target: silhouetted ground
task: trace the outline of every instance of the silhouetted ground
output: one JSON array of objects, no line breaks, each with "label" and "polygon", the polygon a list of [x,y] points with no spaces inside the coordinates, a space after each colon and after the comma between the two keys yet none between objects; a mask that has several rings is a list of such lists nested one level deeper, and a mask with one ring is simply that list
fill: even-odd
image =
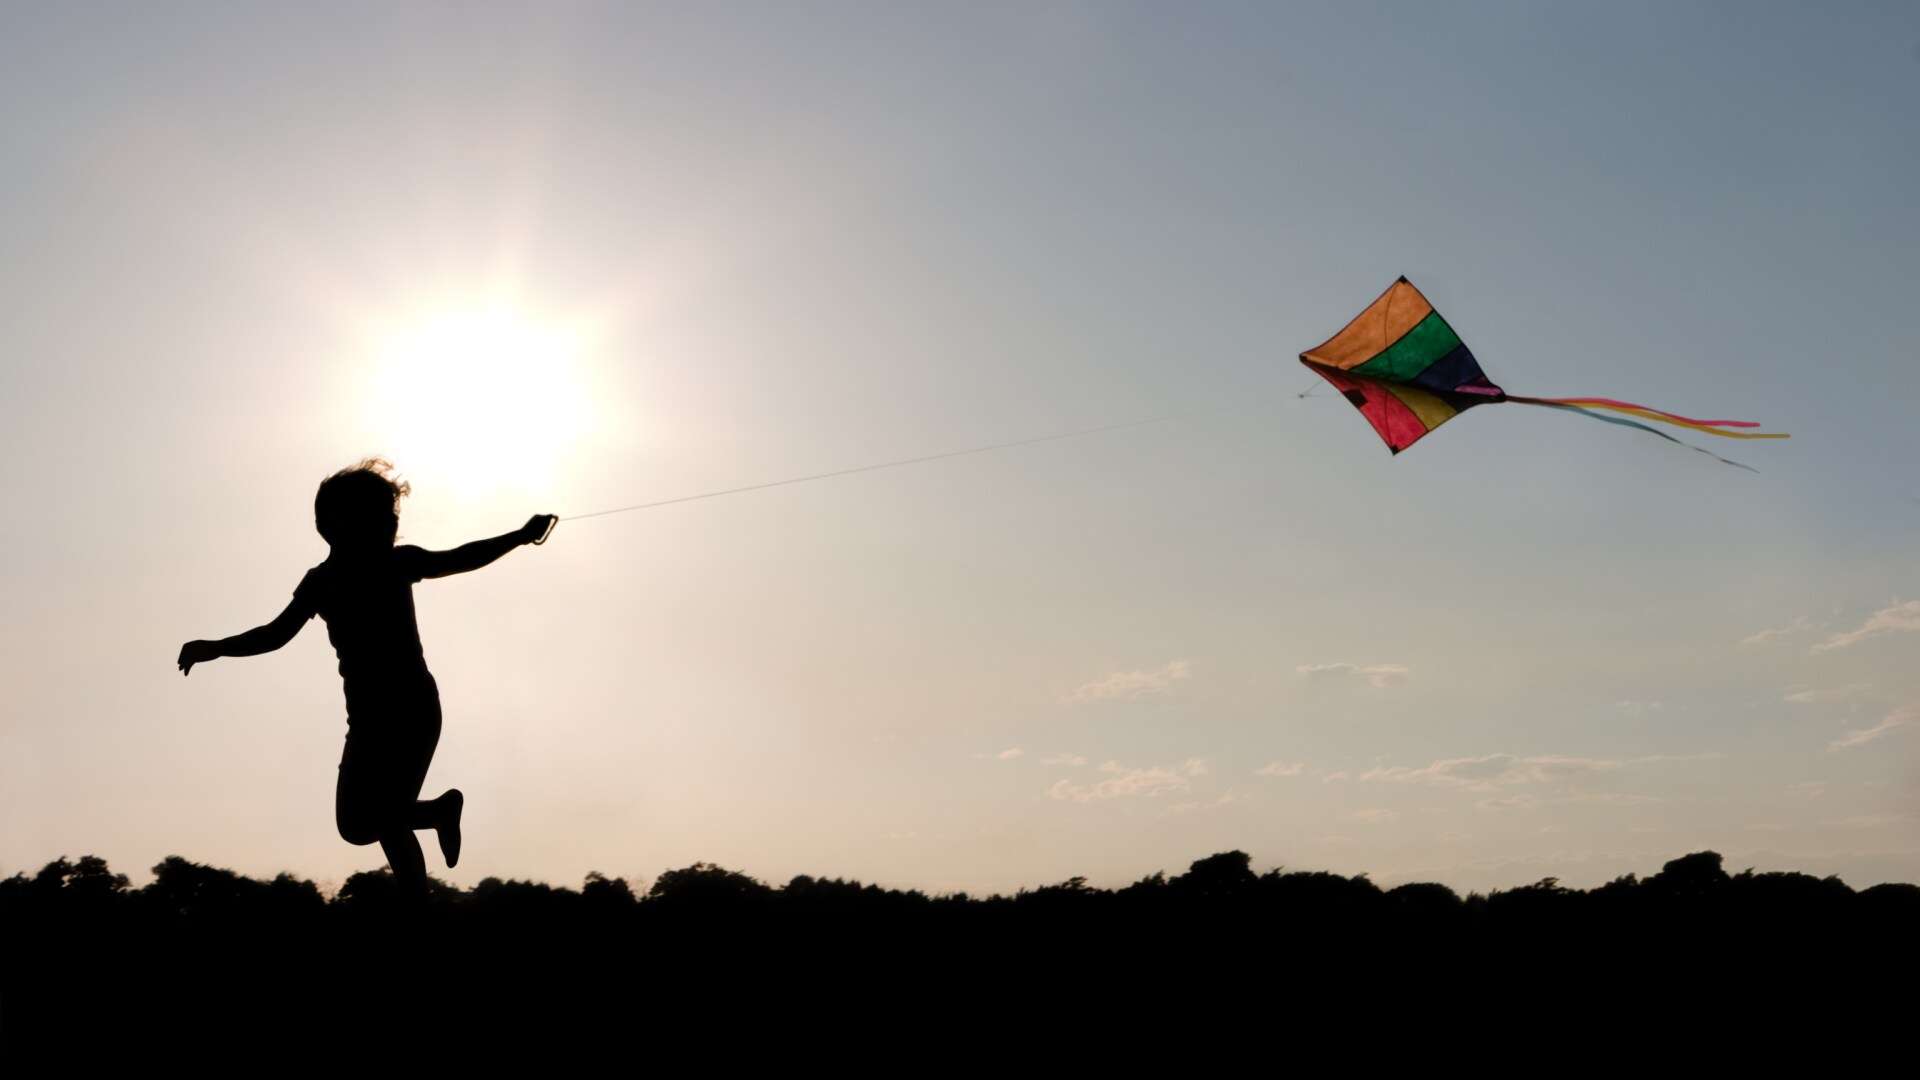
[{"label": "silhouetted ground", "polygon": [[1363,876],[1278,870],[1256,875],[1246,854],[1228,851],[1118,889],[1091,888],[1080,878],[1007,896],[934,895],[801,875],[778,888],[708,863],[666,872],[640,895],[624,881],[591,874],[579,890],[490,878],[465,891],[437,882],[427,903],[406,903],[385,871],[353,875],[330,900],[312,883],[285,874],[264,882],[170,856],[139,890],[97,858],[63,859],[0,882],[1,1047],[100,1033],[275,1042],[329,1030],[374,1042],[456,1017],[464,1032],[503,1024],[516,1031],[641,1024],[710,1033],[745,1015],[921,1015],[921,1021],[1043,1004],[1055,1021],[1117,1007],[1162,1016],[1235,989],[1237,1007],[1264,1000],[1369,1010],[1458,1009],[1464,987],[1532,988],[1508,1004],[1539,1010],[1685,995],[1709,984],[1769,995],[1848,991],[1882,975],[1910,981],[1920,918],[1920,886],[1893,883],[1856,891],[1838,879],[1791,873],[1727,873],[1713,851],[1684,856],[1644,879],[1631,875],[1583,892],[1551,880],[1464,898],[1439,883],[1380,888]]}]

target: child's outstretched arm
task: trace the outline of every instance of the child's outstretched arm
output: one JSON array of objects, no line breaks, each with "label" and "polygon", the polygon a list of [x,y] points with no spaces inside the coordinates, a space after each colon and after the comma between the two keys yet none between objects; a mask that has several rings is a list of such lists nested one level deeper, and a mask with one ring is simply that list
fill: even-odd
[{"label": "child's outstretched arm", "polygon": [[181,649],[177,663],[183,675],[189,674],[192,665],[218,658],[257,655],[279,649],[291,641],[311,616],[313,612],[297,597],[285,610],[268,623],[225,639],[189,641]]},{"label": "child's outstretched arm", "polygon": [[537,541],[547,532],[553,519],[551,515],[533,515],[524,526],[513,532],[490,538],[471,542],[447,551],[422,551],[420,567],[422,578],[436,578],[476,570],[490,564],[515,547]]}]

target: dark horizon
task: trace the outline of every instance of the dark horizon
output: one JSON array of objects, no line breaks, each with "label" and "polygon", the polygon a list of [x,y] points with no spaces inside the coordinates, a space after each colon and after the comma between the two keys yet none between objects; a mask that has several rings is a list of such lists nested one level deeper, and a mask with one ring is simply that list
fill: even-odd
[{"label": "dark horizon", "polygon": [[[678,898],[687,887],[702,895],[765,896],[826,886],[938,902],[982,903],[1019,900],[1036,895],[1118,895],[1164,887],[1176,889],[1207,882],[1210,893],[1223,883],[1236,887],[1262,882],[1308,879],[1334,881],[1387,898],[1397,895],[1447,896],[1463,904],[1524,892],[1590,897],[1665,882],[1686,881],[1689,889],[1759,882],[1815,890],[1832,896],[1869,894],[1908,897],[1907,902],[1920,906],[1920,883],[1883,882],[1855,889],[1838,874],[1818,875],[1797,871],[1727,870],[1718,851],[1698,851],[1666,860],[1656,873],[1629,872],[1590,889],[1565,886],[1558,877],[1549,876],[1486,891],[1461,891],[1438,881],[1407,881],[1382,887],[1365,872],[1348,876],[1330,870],[1280,866],[1259,873],[1248,854],[1234,849],[1196,860],[1181,874],[1159,871],[1123,885],[1099,886],[1078,875],[1002,893],[943,892],[881,885],[851,877],[799,874],[779,884],[705,860],[636,882],[590,870],[578,887],[526,878],[489,876],[466,889],[429,874],[432,898],[439,902],[484,896],[505,889],[576,895],[626,896],[631,903]],[[336,885],[282,871],[266,881],[171,854],[151,868],[152,880],[138,887],[97,855],[75,857],[59,856],[32,873],[22,869],[0,880],[0,918],[8,913],[9,905],[86,897],[88,902],[147,893],[172,893],[184,880],[196,881],[195,893],[216,882],[235,898],[263,889],[315,897],[331,905],[384,895],[395,886],[390,866],[358,872]]]},{"label": "dark horizon", "polygon": [[777,888],[711,863],[665,871],[641,894],[623,880],[590,875],[579,889],[489,878],[468,891],[433,882],[424,904],[384,870],[355,873],[332,900],[288,873],[266,883],[172,857],[137,891],[99,859],[64,860],[0,881],[0,945],[15,962],[0,983],[0,1032],[8,1048],[105,1039],[109,1045],[171,1045],[185,1036],[231,1051],[256,1047],[283,1057],[291,1039],[338,1033],[365,1051],[414,1053],[423,1029],[486,1045],[521,1035],[552,1047],[561,1033],[700,1035],[724,1050],[757,1045],[751,1034],[792,1026],[814,1040],[853,1033],[852,1049],[889,1049],[902,1029],[977,1033],[982,1018],[1004,1010],[1098,1025],[1137,1012],[1151,1033],[1191,1024],[1196,1032],[1273,1025],[1279,1003],[1315,1037],[1405,1035],[1405,1025],[1459,1017],[1517,1025],[1536,1015],[1562,1022],[1680,1006],[1674,1017],[1712,1018],[1743,999],[1838,1004],[1905,968],[1920,920],[1920,884],[1880,884],[1858,892],[1839,880],[1789,872],[1727,873],[1717,852],[1697,852],[1583,892],[1548,880],[1464,897],[1431,882],[1381,889],[1364,876],[1279,869],[1256,875],[1245,852],[1227,851],[1116,889],[1090,888],[1082,877],[995,897],[938,896],[800,875]]}]

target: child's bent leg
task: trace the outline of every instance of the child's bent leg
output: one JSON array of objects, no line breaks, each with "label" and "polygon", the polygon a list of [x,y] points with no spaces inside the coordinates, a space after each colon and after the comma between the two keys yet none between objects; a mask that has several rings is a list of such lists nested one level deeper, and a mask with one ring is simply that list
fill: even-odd
[{"label": "child's bent leg", "polygon": [[452,803],[459,798],[458,790],[450,790],[434,800],[418,800],[413,803],[409,819],[409,826],[415,830],[439,829],[449,816]]},{"label": "child's bent leg", "polygon": [[438,804],[418,802],[419,779],[409,755],[382,741],[350,738],[340,768],[336,792],[336,824],[343,839],[358,846],[379,842],[398,885],[408,894],[425,896],[427,881],[423,853],[412,833],[415,818]]}]

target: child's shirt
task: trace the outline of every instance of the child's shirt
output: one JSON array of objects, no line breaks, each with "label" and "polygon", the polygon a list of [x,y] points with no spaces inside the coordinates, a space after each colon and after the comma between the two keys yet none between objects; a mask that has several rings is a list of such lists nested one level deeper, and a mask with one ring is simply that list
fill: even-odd
[{"label": "child's shirt", "polygon": [[410,586],[422,577],[424,550],[408,545],[349,559],[332,556],[306,573],[293,595],[310,614],[322,617],[339,661],[349,720],[373,714],[382,704],[409,696],[432,683],[421,647]]}]

